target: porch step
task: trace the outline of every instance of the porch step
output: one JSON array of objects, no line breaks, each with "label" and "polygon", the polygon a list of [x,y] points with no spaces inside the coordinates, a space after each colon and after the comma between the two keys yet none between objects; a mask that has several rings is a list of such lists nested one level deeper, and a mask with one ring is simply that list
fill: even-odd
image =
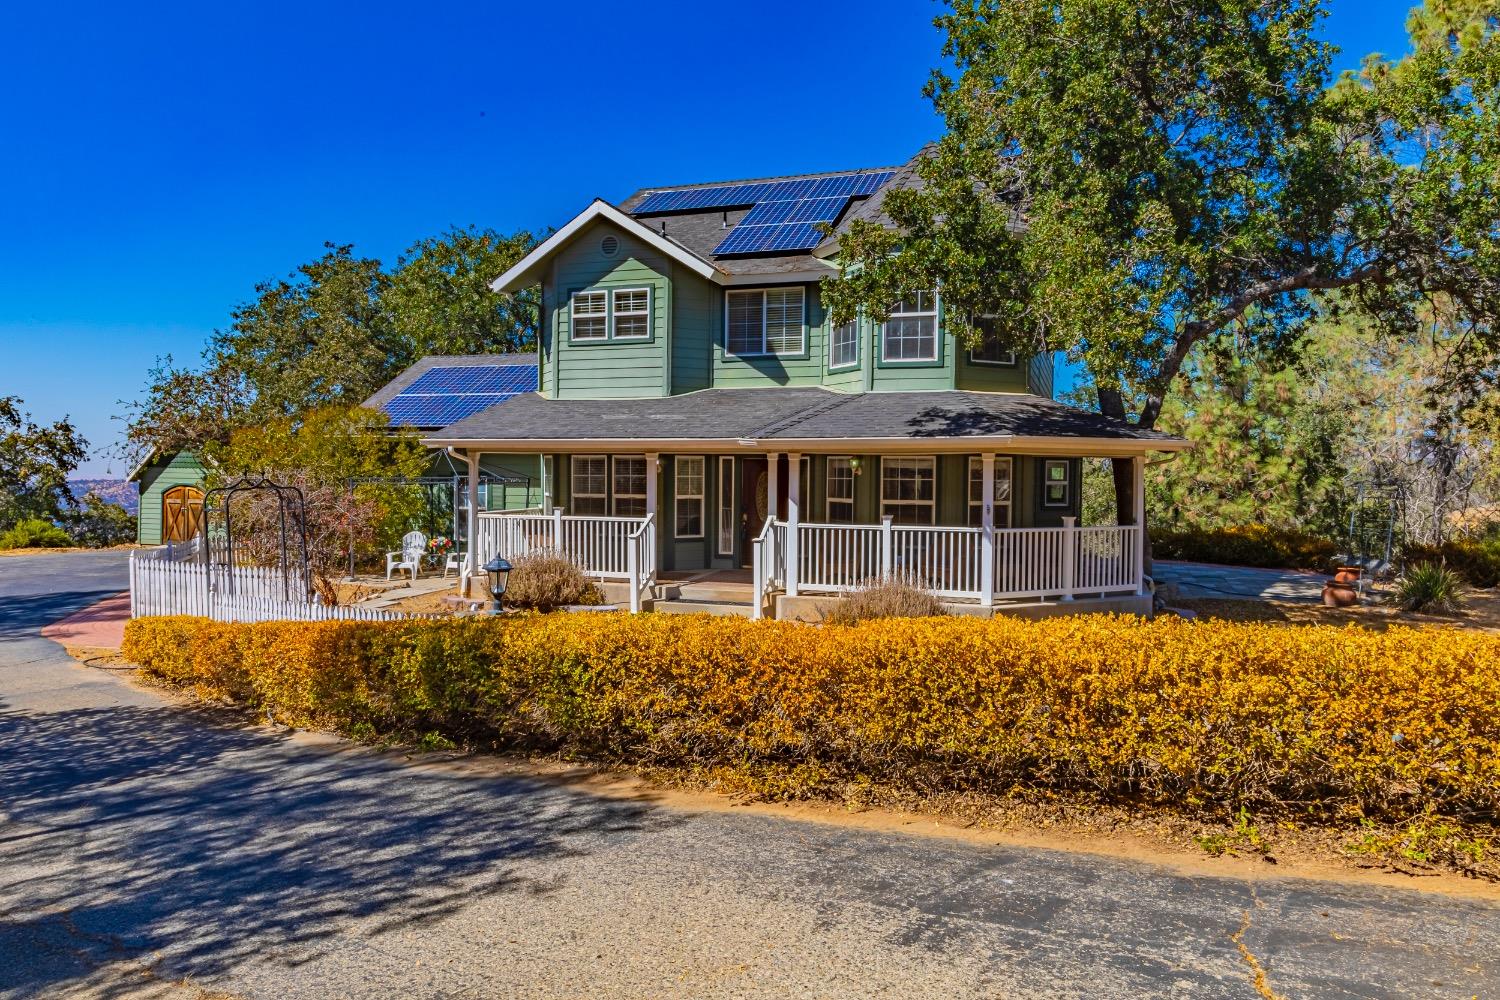
[{"label": "porch step", "polygon": [[662,581],[655,586],[655,595],[658,601],[682,601],[698,603],[748,603],[754,588],[750,584],[731,582],[680,582]]},{"label": "porch step", "polygon": [[737,616],[749,618],[753,616],[753,606],[749,603],[722,601],[679,600],[657,600],[652,608],[655,612],[671,614],[707,614],[717,616]]}]

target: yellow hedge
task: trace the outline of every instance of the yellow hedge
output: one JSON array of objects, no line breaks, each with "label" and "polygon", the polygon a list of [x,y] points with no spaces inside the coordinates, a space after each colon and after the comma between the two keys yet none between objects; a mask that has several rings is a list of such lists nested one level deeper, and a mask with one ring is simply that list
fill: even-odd
[{"label": "yellow hedge", "polygon": [[696,617],[595,614],[411,622],[232,625],[191,618],[137,619],[128,625],[124,653],[152,674],[210,697],[233,699],[295,725],[402,734],[438,732],[460,739],[623,760],[797,769],[835,779],[866,778],[920,788],[1005,790],[1022,784],[1143,798],[1180,805],[1247,804],[1325,816],[1409,817],[1430,810],[1467,820],[1494,821],[1500,795],[1500,636],[1395,628],[1385,632],[1091,616],[1037,621],[956,619],[886,620],[846,628]]}]

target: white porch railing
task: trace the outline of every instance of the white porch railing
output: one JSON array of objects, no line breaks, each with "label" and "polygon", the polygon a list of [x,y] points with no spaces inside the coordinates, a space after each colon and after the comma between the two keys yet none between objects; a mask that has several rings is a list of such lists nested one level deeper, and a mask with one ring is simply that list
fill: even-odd
[{"label": "white porch railing", "polygon": [[478,566],[498,554],[512,560],[534,553],[548,551],[560,553],[577,564],[587,576],[603,580],[615,580],[631,583],[631,610],[640,610],[640,592],[655,582],[657,571],[657,528],[654,514],[639,518],[619,517],[568,516],[559,508],[548,514],[498,512],[484,513],[479,516]]},{"label": "white porch railing", "polygon": [[[940,597],[984,600],[984,529],[964,527],[897,526],[887,519],[878,525],[800,524],[798,530],[797,587],[800,593],[842,593],[877,577],[902,576]],[[1070,523],[1063,527],[995,529],[992,599],[1053,598],[1068,601],[1081,594],[1139,593],[1143,582],[1135,526],[1076,527]],[[757,587],[771,587],[772,578],[761,563],[778,555],[784,559],[785,545],[774,546],[758,540],[754,553]],[[786,532],[785,522],[774,522],[776,531]]]},{"label": "white porch railing", "polygon": [[752,545],[753,589],[752,618],[757,620],[763,617],[765,600],[771,593],[785,586],[785,547],[786,527],[784,523],[768,519]]}]

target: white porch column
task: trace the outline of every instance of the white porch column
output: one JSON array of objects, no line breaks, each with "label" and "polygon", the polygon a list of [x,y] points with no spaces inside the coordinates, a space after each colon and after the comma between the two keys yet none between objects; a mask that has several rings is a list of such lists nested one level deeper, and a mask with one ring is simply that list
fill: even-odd
[{"label": "white porch column", "polygon": [[771,520],[780,520],[781,512],[779,508],[779,454],[772,453],[768,455],[768,515]]},{"label": "white porch column", "polygon": [[1133,522],[1136,527],[1135,540],[1135,561],[1137,581],[1137,591],[1140,596],[1146,594],[1145,554],[1146,532],[1144,472],[1145,464],[1145,455],[1140,455],[1133,458],[1132,463],[1133,497]]},{"label": "white porch column", "polygon": [[798,596],[798,588],[800,577],[800,541],[799,537],[800,517],[800,463],[801,455],[797,453],[789,453],[787,533],[786,572],[786,594],[791,597]]},{"label": "white porch column", "polygon": [[646,462],[646,509],[648,514],[657,514],[659,524],[663,518],[657,508],[658,500],[658,486],[660,453],[646,453],[644,457]]},{"label": "white porch column", "polygon": [[468,508],[467,531],[468,558],[461,567],[461,595],[470,597],[471,581],[479,572],[479,567],[488,561],[489,556],[481,556],[479,533],[479,480],[480,476],[479,453],[472,451],[465,452],[467,463],[467,480],[466,487]]},{"label": "white porch column", "polygon": [[991,453],[984,453],[982,457],[982,538],[981,542],[980,603],[981,607],[991,607],[994,603],[994,587],[996,540],[994,524],[995,456]]}]

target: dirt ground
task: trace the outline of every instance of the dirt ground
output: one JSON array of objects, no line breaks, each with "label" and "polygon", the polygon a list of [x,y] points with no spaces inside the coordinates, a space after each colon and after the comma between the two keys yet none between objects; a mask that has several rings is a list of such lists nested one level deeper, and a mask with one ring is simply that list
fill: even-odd
[{"label": "dirt ground", "polygon": [[1181,598],[1173,601],[1173,606],[1196,612],[1200,617],[1234,621],[1300,625],[1322,624],[1339,626],[1354,624],[1380,631],[1392,625],[1433,628],[1466,629],[1500,633],[1500,589],[1476,589],[1469,592],[1465,606],[1454,614],[1434,614],[1405,612],[1390,604],[1374,603],[1339,609],[1304,603],[1242,599]]}]

